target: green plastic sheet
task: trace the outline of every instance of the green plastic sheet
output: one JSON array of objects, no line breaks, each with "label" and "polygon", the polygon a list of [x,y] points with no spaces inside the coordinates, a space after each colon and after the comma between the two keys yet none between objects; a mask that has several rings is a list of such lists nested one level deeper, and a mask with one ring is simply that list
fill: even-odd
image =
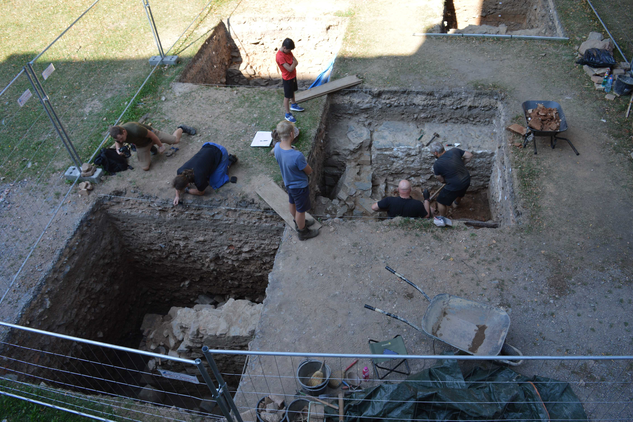
[{"label": "green plastic sheet", "polygon": [[410,376],[405,381],[394,383],[389,382],[348,395],[345,402],[345,420],[349,422],[364,422],[389,420],[398,421],[487,421],[491,420],[524,421],[587,421],[587,417],[582,405],[568,383],[538,376],[528,378],[506,367],[497,367],[492,369],[474,368],[464,376],[456,360],[440,360],[439,365]]}]

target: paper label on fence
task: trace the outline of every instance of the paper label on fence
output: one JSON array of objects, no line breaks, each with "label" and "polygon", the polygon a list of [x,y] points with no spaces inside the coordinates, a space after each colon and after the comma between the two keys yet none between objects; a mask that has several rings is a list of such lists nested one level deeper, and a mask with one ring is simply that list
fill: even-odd
[{"label": "paper label on fence", "polygon": [[32,94],[30,90],[28,88],[19,98],[17,101],[21,108],[32,96]]},{"label": "paper label on fence", "polygon": [[198,379],[195,375],[184,374],[170,371],[166,370],[158,369],[159,373],[160,372],[163,377],[182,381],[198,384],[200,383]]},{"label": "paper label on fence", "polygon": [[48,79],[48,78],[55,70],[55,68],[53,64],[52,63],[42,72],[42,76],[44,80]]},{"label": "paper label on fence", "polygon": [[251,144],[251,147],[270,147],[270,146],[272,142],[272,132],[270,131],[258,131],[255,135],[255,136]]}]

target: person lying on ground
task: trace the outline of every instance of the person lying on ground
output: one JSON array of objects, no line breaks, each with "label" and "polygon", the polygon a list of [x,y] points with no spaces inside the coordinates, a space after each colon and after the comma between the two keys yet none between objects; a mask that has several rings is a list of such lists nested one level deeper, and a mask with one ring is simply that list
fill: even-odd
[{"label": "person lying on ground", "polygon": [[129,122],[121,125],[113,126],[110,130],[110,136],[115,139],[115,147],[118,154],[125,155],[120,150],[125,143],[134,144],[137,152],[137,158],[143,170],[149,170],[151,163],[151,147],[156,144],[159,153],[163,153],[165,149],[163,143],[172,144],[179,144],[183,132],[192,135],[196,135],[196,130],[192,127],[185,125],[180,125],[172,135],[153,128],[149,126],[135,122]]},{"label": "person lying on ground", "polygon": [[405,180],[400,180],[398,187],[398,196],[394,197],[386,197],[372,205],[372,210],[377,211],[387,211],[388,217],[393,218],[398,216],[416,218],[426,218],[431,217],[429,198],[429,192],[426,188],[423,193],[424,199],[424,203],[411,197],[411,185],[409,181]]},{"label": "person lying on ground", "polygon": [[229,178],[228,174],[228,170],[231,165],[237,162],[237,156],[229,154],[224,146],[210,142],[206,142],[198,152],[182,166],[177,171],[177,176],[172,180],[172,185],[176,192],[173,204],[178,206],[184,193],[200,196],[204,195],[206,189],[209,185],[214,189],[218,189],[229,181],[236,183],[237,177]]},{"label": "person lying on ground", "polygon": [[431,146],[431,152],[437,159],[433,166],[434,175],[441,183],[445,183],[444,187],[437,197],[438,211],[441,216],[446,217],[447,207],[453,205],[457,207],[470,185],[470,175],[465,166],[474,156],[471,152],[462,150],[458,148],[452,148],[446,151],[440,142],[434,142]]}]

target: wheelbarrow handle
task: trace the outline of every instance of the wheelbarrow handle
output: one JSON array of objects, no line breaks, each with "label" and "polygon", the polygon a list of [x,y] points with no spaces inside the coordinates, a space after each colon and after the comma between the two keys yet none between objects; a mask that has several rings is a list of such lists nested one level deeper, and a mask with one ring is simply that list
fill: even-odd
[{"label": "wheelbarrow handle", "polygon": [[412,323],[403,318],[402,318],[398,316],[382,310],[367,304],[365,304],[364,307],[373,311],[375,311],[395,319],[409,325],[418,331],[419,331],[423,333],[425,332]]},{"label": "wheelbarrow handle", "polygon": [[431,302],[431,300],[427,294],[420,288],[414,283],[410,281],[390,267],[386,265],[385,269],[392,273],[404,281],[424,295],[425,298],[430,302]]}]

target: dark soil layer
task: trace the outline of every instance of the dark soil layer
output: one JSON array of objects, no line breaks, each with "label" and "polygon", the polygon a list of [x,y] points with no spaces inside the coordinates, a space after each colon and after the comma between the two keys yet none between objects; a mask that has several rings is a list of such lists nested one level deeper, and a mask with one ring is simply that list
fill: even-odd
[{"label": "dark soil layer", "polygon": [[220,22],[213,30],[211,34],[181,74],[180,82],[200,84],[222,84],[226,83],[227,71],[232,61],[231,55],[234,45],[228,34],[224,23]]}]

